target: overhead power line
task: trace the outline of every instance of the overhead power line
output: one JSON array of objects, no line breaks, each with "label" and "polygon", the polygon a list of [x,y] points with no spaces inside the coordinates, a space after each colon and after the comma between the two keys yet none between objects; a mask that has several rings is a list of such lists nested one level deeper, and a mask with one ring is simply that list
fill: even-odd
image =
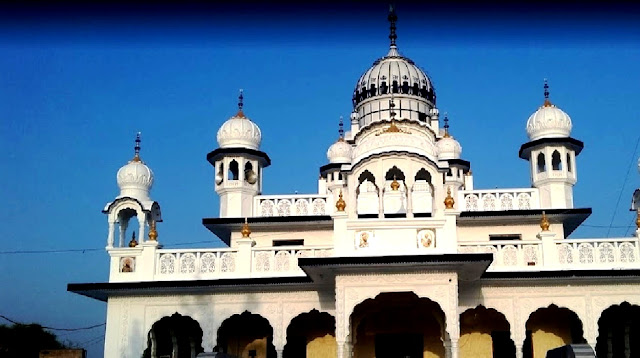
[{"label": "overhead power line", "polygon": [[624,178],[624,181],[618,196],[609,227],[607,232],[606,237],[609,237],[609,234],[612,227],[622,195],[628,179],[630,170],[633,165],[635,161],[636,155],[640,141],[640,135],[636,142],[634,150],[630,161],[628,167],[626,174]]},{"label": "overhead power line", "polygon": [[[106,321],[105,323],[98,324],[86,327],[72,328],[59,328],[40,325],[39,326],[44,329],[52,330],[57,331],[67,331],[69,332],[74,331],[78,331],[94,329],[94,328],[101,327],[106,325]],[[10,322],[10,323],[24,325],[35,325],[35,323],[32,323],[28,324],[19,322],[0,314],[0,318],[2,318]]]}]

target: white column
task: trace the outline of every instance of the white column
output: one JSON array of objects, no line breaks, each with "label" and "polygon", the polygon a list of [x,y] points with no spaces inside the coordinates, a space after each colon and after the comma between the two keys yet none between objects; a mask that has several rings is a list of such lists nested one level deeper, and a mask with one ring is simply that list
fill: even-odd
[{"label": "white column", "polygon": [[516,354],[516,358],[523,358],[523,346],[522,342],[515,342]]},{"label": "white column", "polygon": [[115,229],[115,222],[109,222],[108,225],[108,232],[107,247],[109,248],[113,247],[114,243]]},{"label": "white column", "polygon": [[143,212],[141,215],[139,212],[138,216],[139,226],[139,237],[138,239],[139,243],[143,243],[143,242],[147,241],[145,235],[145,218]]},{"label": "white column", "polygon": [[451,348],[451,358],[458,358],[459,356],[458,338],[452,338],[451,341],[450,350]]}]

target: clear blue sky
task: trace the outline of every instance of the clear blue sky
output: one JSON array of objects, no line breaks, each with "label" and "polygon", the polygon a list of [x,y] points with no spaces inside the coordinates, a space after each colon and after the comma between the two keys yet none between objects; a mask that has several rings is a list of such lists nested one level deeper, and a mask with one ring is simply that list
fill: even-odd
[{"label": "clear blue sky", "polygon": [[[273,165],[265,171],[265,194],[317,191],[318,167],[326,163],[325,150],[336,139],[338,116],[349,117],[354,81],[378,58],[386,54],[388,29],[385,4],[372,8],[351,4],[349,10],[338,7],[324,11],[282,8],[249,12],[232,8],[173,15],[170,10],[146,17],[132,10],[119,17],[81,13],[7,15],[0,31],[0,205],[0,313],[23,322],[35,321],[47,326],[78,327],[104,322],[106,304],[66,292],[68,282],[106,282],[109,256],[102,250],[75,253],[5,254],[11,250],[100,249],[106,245],[107,223],[101,208],[119,194],[114,174],[131,158],[135,132],[142,131],[142,158],[156,174],[152,197],[162,205],[164,222],[158,225],[159,239],[166,247],[209,240],[196,246],[215,246],[220,244],[201,224],[201,219],[218,215],[218,202],[206,153],[216,148],[216,129],[236,111],[238,88],[245,89],[245,113],[263,129],[262,149],[270,155]],[[529,187],[528,163],[518,158],[518,149],[526,140],[525,122],[542,102],[542,78],[549,78],[552,102],[570,114],[574,125],[572,136],[586,143],[577,161],[578,181],[574,193],[576,207],[593,207],[593,214],[573,237],[629,236],[634,215],[628,211],[631,194],[640,184],[636,167],[640,104],[640,33],[637,12],[606,14],[557,11],[480,13],[441,9],[436,11],[399,3],[398,44],[401,52],[424,68],[435,82],[440,112],[449,112],[452,134],[463,144],[463,158],[472,162],[476,188]],[[80,344],[105,333],[99,329],[61,336]],[[89,358],[102,357],[102,341],[89,347]]]}]

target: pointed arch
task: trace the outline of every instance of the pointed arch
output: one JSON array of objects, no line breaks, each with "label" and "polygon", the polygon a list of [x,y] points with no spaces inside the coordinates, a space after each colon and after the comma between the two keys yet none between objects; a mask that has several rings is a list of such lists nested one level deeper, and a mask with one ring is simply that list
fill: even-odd
[{"label": "pointed arch", "polygon": [[573,171],[572,166],[571,155],[568,151],[566,154],[566,163],[568,173]]},{"label": "pointed arch", "polygon": [[143,358],[149,358],[165,356],[169,356],[177,358],[191,358],[204,351],[202,344],[203,332],[198,322],[189,316],[183,316],[176,312],[170,316],[165,316],[153,324],[147,336],[147,346],[142,355]]},{"label": "pointed arch", "polygon": [[276,358],[276,352],[273,343],[273,329],[268,320],[259,314],[253,314],[248,311],[239,314],[235,314],[223,321],[217,333],[217,345],[215,351],[239,357],[246,357],[251,351],[255,351],[257,357]]},{"label": "pointed arch", "polygon": [[516,353],[516,347],[510,335],[510,325],[504,314],[492,308],[487,308],[479,304],[476,308],[468,309],[460,315],[460,324],[461,328],[459,341],[460,353],[460,358],[468,358],[480,356],[491,357],[515,357]]},{"label": "pointed arch", "polygon": [[625,301],[618,305],[612,305],[603,311],[598,321],[598,335],[595,349],[598,357],[617,357],[628,358],[640,356],[640,341],[636,338],[640,337],[640,306],[631,304]]},{"label": "pointed arch", "polygon": [[230,180],[238,180],[239,176],[239,167],[238,162],[234,159],[229,163],[228,178]]},{"label": "pointed arch", "polygon": [[547,351],[567,344],[578,343],[587,343],[584,338],[583,325],[577,314],[569,308],[561,307],[552,304],[547,307],[537,309],[529,317],[525,324],[526,330],[526,337],[523,347],[523,358],[530,358],[544,357]]},{"label": "pointed arch", "polygon": [[318,357],[335,358],[337,351],[337,345],[335,337],[335,318],[328,313],[314,309],[310,311],[299,315],[292,319],[286,330],[286,342],[283,353],[283,358]]},{"label": "pointed arch", "polygon": [[537,155],[537,172],[540,173],[547,171],[546,170],[546,165],[544,152],[543,154],[542,152]]},{"label": "pointed arch", "polygon": [[385,180],[390,181],[394,180],[394,178],[399,181],[403,181],[405,180],[405,176],[403,172],[396,166],[394,165],[393,167],[389,169],[385,175]]},{"label": "pointed arch", "polygon": [[554,150],[554,151],[552,154],[552,170],[556,170],[557,171],[562,170],[562,165],[561,156],[558,150]]}]

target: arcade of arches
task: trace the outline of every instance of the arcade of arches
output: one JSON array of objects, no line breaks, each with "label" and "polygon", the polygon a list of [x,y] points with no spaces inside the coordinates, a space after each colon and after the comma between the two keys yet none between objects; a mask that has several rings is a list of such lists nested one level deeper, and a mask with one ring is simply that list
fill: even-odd
[{"label": "arcade of arches", "polygon": [[[381,293],[356,305],[350,317],[350,333],[353,358],[394,357],[407,358],[441,358],[450,357],[445,346],[448,339],[443,311],[437,303],[426,298],[421,298],[410,292]],[[481,305],[465,311],[459,316],[460,334],[458,349],[460,358],[544,358],[548,350],[568,344],[585,342],[581,320],[572,310],[553,305],[531,312],[526,323],[526,337],[518,353],[512,337],[510,323],[501,312]],[[247,358],[328,358],[337,357],[337,345],[335,335],[335,318],[330,314],[315,309],[292,318],[286,329],[286,344],[277,352],[273,342],[273,328],[266,318],[246,311],[227,318],[218,329],[214,351],[226,353],[228,357]],[[625,302],[605,308],[598,321],[598,335],[595,350],[600,358],[625,358],[640,357],[640,307]],[[198,322],[190,317],[176,313],[156,321],[148,332],[147,346],[142,355],[143,358],[194,358],[202,352],[203,332]]]}]

